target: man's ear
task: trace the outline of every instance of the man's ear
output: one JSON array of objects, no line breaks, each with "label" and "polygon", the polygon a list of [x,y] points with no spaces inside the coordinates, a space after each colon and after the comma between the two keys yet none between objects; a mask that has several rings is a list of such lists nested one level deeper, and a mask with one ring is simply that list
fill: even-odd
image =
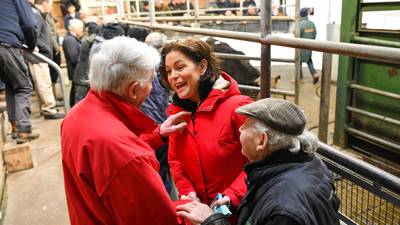
[{"label": "man's ear", "polygon": [[126,95],[131,101],[135,101],[137,97],[137,94],[138,88],[140,85],[141,84],[137,81],[133,81],[131,82],[127,85],[125,89],[126,93]]},{"label": "man's ear", "polygon": [[262,151],[266,150],[268,143],[268,135],[264,132],[260,133],[262,134],[258,134],[260,135],[257,145],[256,150],[258,151]]},{"label": "man's ear", "polygon": [[206,59],[202,59],[200,62],[200,74],[201,76],[204,75],[208,67],[208,61]]}]

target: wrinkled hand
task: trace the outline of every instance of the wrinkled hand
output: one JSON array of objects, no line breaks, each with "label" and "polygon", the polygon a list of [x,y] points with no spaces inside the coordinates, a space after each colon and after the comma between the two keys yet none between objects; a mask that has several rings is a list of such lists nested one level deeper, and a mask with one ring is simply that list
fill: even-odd
[{"label": "wrinkled hand", "polygon": [[160,136],[162,137],[166,137],[178,131],[180,131],[184,129],[187,125],[187,123],[185,119],[185,117],[189,116],[192,114],[189,112],[179,112],[179,113],[172,115],[165,120],[160,127]]},{"label": "wrinkled hand", "polygon": [[229,207],[231,201],[229,197],[225,195],[226,196],[222,196],[224,197],[218,200],[213,201],[211,205],[209,206],[212,208],[216,206],[227,205]]},{"label": "wrinkled hand", "polygon": [[197,202],[191,202],[186,204],[177,206],[176,208],[177,210],[177,215],[184,218],[188,219],[192,224],[197,225],[201,224],[201,223],[214,213],[210,207],[205,204]]},{"label": "wrinkled hand", "polygon": [[198,198],[196,193],[194,192],[190,192],[186,195],[181,195],[181,199],[189,199],[193,201],[200,202],[201,202],[199,198]]}]

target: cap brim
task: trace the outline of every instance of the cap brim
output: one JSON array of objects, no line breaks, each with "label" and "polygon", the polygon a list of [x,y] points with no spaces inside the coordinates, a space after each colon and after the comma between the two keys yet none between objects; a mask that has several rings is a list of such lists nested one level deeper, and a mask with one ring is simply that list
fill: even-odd
[{"label": "cap brim", "polygon": [[247,109],[249,107],[246,107],[247,105],[243,106],[242,106],[236,109],[235,111],[236,113],[248,116],[255,117],[255,114]]}]

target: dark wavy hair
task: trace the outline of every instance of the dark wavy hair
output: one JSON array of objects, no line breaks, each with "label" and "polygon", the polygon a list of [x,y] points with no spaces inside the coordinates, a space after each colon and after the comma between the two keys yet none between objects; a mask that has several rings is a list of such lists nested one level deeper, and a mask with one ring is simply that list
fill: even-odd
[{"label": "dark wavy hair", "polygon": [[[161,57],[160,72],[161,78],[165,85],[170,89],[172,89],[169,84],[165,66],[165,59],[167,54],[173,51],[177,51],[183,54],[187,57],[197,65],[204,59],[208,62],[207,68],[205,74],[201,77],[199,87],[199,92],[200,102],[204,101],[207,97],[211,91],[213,85],[220,75],[220,62],[217,57],[213,53],[213,49],[205,42],[199,39],[195,38],[187,38],[187,39],[171,42],[167,44],[162,48],[161,53]],[[175,93],[173,97],[173,102],[186,110],[193,112],[197,110],[198,104],[187,99],[180,99]]]}]

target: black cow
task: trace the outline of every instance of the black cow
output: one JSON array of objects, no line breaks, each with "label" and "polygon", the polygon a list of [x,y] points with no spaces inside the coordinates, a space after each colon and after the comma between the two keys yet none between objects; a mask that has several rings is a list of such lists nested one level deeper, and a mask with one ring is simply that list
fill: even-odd
[{"label": "black cow", "polygon": [[[221,69],[226,72],[234,78],[239,84],[248,85],[256,85],[256,79],[259,78],[259,71],[254,67],[250,64],[249,60],[225,59],[221,59]],[[221,53],[235,54],[242,55],[246,55],[242,52],[234,49],[226,43],[220,41],[213,38],[209,38],[205,41],[214,49],[214,52]]]}]

